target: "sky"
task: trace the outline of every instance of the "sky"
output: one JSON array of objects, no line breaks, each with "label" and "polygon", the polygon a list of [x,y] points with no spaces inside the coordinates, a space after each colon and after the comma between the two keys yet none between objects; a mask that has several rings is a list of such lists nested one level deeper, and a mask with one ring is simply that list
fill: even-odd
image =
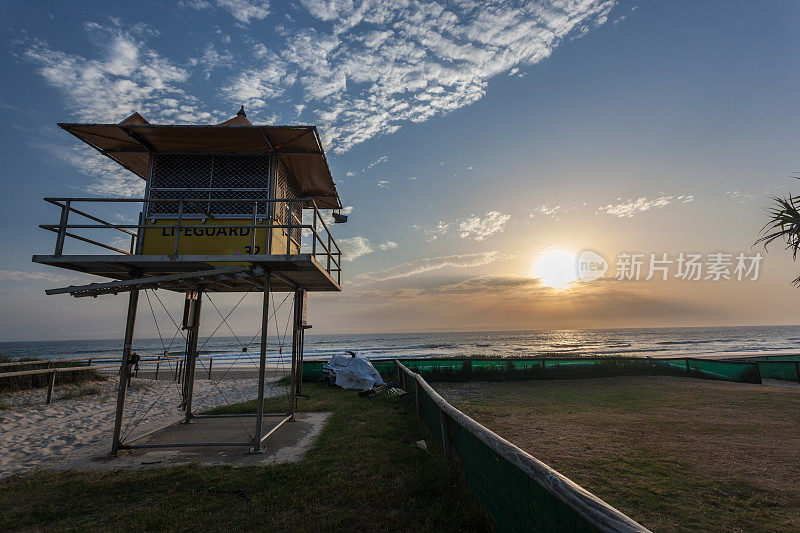
[{"label": "sky", "polygon": [[[255,124],[313,124],[319,127],[349,222],[333,229],[345,253],[342,293],[311,294],[309,314],[316,333],[342,333],[628,327],[800,324],[800,290],[789,285],[800,268],[778,244],[767,251],[755,245],[772,197],[797,191],[800,102],[800,45],[796,37],[800,5],[793,1],[648,2],[585,0],[416,2],[412,0],[352,1],[181,0],[174,2],[4,2],[0,8],[0,157],[0,341],[122,337],[126,297],[89,299],[44,295],[44,289],[96,279],[31,263],[33,253],[52,253],[54,237],[37,226],[58,221],[58,210],[41,200],[46,196],[141,196],[144,183],[56,127],[56,122],[118,122],[136,110],[153,123],[217,123],[232,117],[242,104]],[[249,295],[237,311],[237,328],[255,333],[260,317],[258,295]],[[574,265],[589,256],[608,270],[599,279]],[[155,325],[141,306],[137,335],[155,336]],[[182,297],[161,292],[166,305],[177,314]],[[216,295],[220,307],[230,309],[239,297]],[[124,221],[134,214],[120,211],[109,215]],[[207,328],[219,322],[212,313]]]}]

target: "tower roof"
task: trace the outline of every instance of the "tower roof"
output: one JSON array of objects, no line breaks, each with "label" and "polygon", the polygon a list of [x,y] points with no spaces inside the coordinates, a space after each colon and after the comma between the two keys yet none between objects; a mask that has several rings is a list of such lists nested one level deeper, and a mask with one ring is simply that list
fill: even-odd
[{"label": "tower roof", "polygon": [[316,127],[308,125],[284,126],[253,125],[246,116],[243,106],[234,118],[217,125],[163,125],[151,124],[136,112],[118,124],[72,123],[58,123],[59,126],[140,177],[146,180],[152,154],[159,152],[246,154],[276,154],[297,181],[301,196],[314,198],[319,208],[340,208],[341,204]]}]

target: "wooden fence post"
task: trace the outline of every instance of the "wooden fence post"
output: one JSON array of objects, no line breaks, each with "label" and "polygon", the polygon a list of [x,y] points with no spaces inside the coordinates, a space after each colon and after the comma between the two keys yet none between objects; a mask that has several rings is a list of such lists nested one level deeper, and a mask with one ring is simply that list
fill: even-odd
[{"label": "wooden fence post", "polygon": [[213,358],[209,358],[208,375],[208,380],[211,380],[212,378],[212,372]]},{"label": "wooden fence post", "polygon": [[52,400],[54,386],[55,384],[56,373],[54,370],[50,376],[46,402],[47,405],[51,404]]},{"label": "wooden fence post", "polygon": [[157,362],[154,378],[154,380],[158,380],[159,375],[160,363],[161,362]]}]

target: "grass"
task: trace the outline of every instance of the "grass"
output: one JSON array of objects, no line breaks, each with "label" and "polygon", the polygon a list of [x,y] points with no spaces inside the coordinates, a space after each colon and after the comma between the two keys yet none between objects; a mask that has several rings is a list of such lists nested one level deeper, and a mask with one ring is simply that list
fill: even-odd
[{"label": "grass", "polygon": [[[300,402],[300,411],[332,411],[332,417],[307,455],[298,464],[238,467],[228,466],[189,466],[108,472],[46,472],[10,478],[0,483],[0,530],[14,529],[31,530],[254,530],[282,531],[351,530],[396,531],[441,530],[488,530],[486,518],[474,497],[464,489],[462,481],[447,471],[440,457],[415,447],[416,440],[431,440],[415,416],[410,398],[390,399],[385,397],[361,398],[354,393],[310,384],[303,386],[311,398]],[[254,412],[256,405],[254,401],[219,410],[227,412]],[[266,399],[266,410],[283,410],[286,399]]]},{"label": "grass", "polygon": [[93,385],[81,384],[76,387],[70,388],[64,392],[64,394],[60,396],[60,399],[67,399],[82,398],[87,396],[100,394],[104,391],[99,385]]},{"label": "grass", "polygon": [[436,384],[436,389],[458,408],[654,531],[797,531],[800,527],[800,438],[799,389],[668,377],[618,377],[580,380],[497,383]]},{"label": "grass", "polygon": [[[43,373],[39,374],[7,377],[0,379],[0,393],[7,393],[39,388],[49,387],[50,375]],[[31,364],[25,364],[9,366],[0,366],[0,374],[8,372],[19,372],[49,368],[69,367],[82,366],[79,362],[62,362],[56,361],[52,362],[42,361],[32,358],[13,359],[5,355],[0,355],[0,363],[23,362]],[[84,370],[86,371],[64,372],[56,375],[56,385],[73,384],[81,384],[94,381],[105,381],[107,377],[94,370]],[[45,367],[43,363],[53,366]]]},{"label": "grass", "polygon": [[17,359],[11,357],[0,353],[0,364],[16,362],[34,362],[39,360],[33,357],[25,357]]}]

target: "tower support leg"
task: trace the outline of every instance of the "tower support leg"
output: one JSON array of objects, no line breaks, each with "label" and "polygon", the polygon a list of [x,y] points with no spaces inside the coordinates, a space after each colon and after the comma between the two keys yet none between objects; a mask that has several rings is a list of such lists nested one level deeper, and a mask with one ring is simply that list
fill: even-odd
[{"label": "tower support leg", "polygon": [[304,349],[304,342],[305,326],[301,326],[298,333],[299,340],[298,345],[298,356],[297,375],[296,396],[303,396],[302,388],[303,378]]},{"label": "tower support leg", "polygon": [[187,330],[187,341],[185,358],[186,362],[183,388],[185,396],[185,421],[188,422],[192,417],[192,409],[193,389],[195,378],[196,363],[198,355],[198,344],[202,299],[202,291],[190,291],[186,293],[186,306],[185,323],[184,325]]},{"label": "tower support leg", "polygon": [[298,326],[302,310],[299,307],[301,303],[301,299],[300,290],[294,291],[293,312],[293,326],[291,362],[290,370],[291,374],[290,379],[289,408],[288,413],[293,417],[296,405],[296,395],[298,372],[299,348],[299,334],[300,330]]},{"label": "tower support leg", "polygon": [[120,365],[118,392],[111,455],[116,455],[120,448],[122,435],[122,424],[124,413],[126,396],[130,373],[132,346],[136,314],[138,303],[139,289],[134,289],[130,291],[121,366]]},{"label": "tower support leg", "polygon": [[261,342],[260,348],[259,369],[256,424],[252,450],[255,453],[260,452],[261,445],[262,429],[264,406],[264,398],[267,344],[269,313],[270,274],[266,272],[264,280],[263,291]]}]

